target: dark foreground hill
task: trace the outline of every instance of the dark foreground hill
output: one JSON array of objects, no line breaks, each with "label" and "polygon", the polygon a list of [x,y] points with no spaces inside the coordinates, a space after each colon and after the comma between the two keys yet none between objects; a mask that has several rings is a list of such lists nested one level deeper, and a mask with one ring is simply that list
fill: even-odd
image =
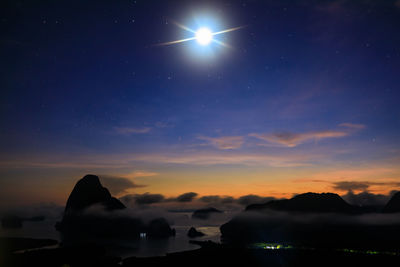
[{"label": "dark foreground hill", "polygon": [[358,210],[346,202],[338,195],[333,193],[306,193],[295,196],[291,199],[277,200],[273,200],[268,202],[264,204],[256,204],[250,205],[246,207],[246,211],[260,211],[269,209],[274,210],[280,211],[299,212],[308,212],[325,213],[329,212],[342,213],[354,213]]},{"label": "dark foreground hill", "polygon": [[393,213],[400,212],[400,192],[398,192],[394,194],[385,207],[384,206],[383,212],[388,213]]},{"label": "dark foreground hill", "polygon": [[62,221],[56,224],[56,229],[63,234],[64,242],[74,241],[93,237],[108,238],[139,238],[140,233],[146,233],[148,237],[167,237],[175,234],[175,230],[171,229],[167,221],[162,218],[155,219],[146,224],[139,218],[132,217],[127,213],[122,212],[127,208],[117,199],[112,197],[108,189],[102,186],[98,177],[94,175],[87,175],[77,182],[68,199]]},{"label": "dark foreground hill", "polygon": [[257,249],[220,245],[210,242],[205,242],[200,249],[168,254],[166,256],[145,258],[139,257],[132,257],[124,259],[110,255],[102,247],[93,245],[87,245],[30,251],[20,254],[8,254],[4,257],[0,259],[0,265],[10,267],[24,267],[37,266],[48,267],[52,266],[89,267],[93,266],[100,267],[126,267],[149,266],[253,266],[268,266],[272,267],[279,266],[396,266],[400,259],[399,256],[392,254],[366,253],[354,251],[350,252],[346,251],[311,249],[277,249],[273,250]]},{"label": "dark foreground hill", "polygon": [[112,197],[108,189],[102,186],[98,177],[94,175],[86,175],[81,179],[77,182],[68,199],[66,204],[65,211],[65,217],[70,213],[81,211],[93,205],[102,205],[106,209],[111,211],[113,210],[126,209],[125,205],[121,203],[118,199]]},{"label": "dark foreground hill", "polygon": [[244,212],[235,217],[230,221],[220,227],[222,239],[226,242],[244,244],[255,242],[283,242],[319,248],[365,248],[398,249],[400,240],[400,219],[394,214],[372,213],[362,214],[359,209],[348,204],[336,194],[327,193],[323,194],[305,193],[288,200],[279,200],[257,205],[249,205]]}]

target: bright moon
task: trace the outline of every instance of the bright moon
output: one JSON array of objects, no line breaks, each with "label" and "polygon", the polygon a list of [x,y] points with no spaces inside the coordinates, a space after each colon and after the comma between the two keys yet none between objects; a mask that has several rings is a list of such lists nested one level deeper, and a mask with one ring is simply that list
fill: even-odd
[{"label": "bright moon", "polygon": [[176,22],[172,22],[175,24],[179,27],[194,34],[194,36],[188,38],[172,41],[156,44],[158,46],[170,45],[196,40],[198,44],[205,46],[213,42],[226,47],[230,46],[221,41],[213,38],[214,35],[219,35],[238,30],[245,27],[246,26],[241,26],[227,29],[215,32],[212,32],[209,28],[205,27],[200,27],[197,31],[193,30],[186,26]]},{"label": "bright moon", "polygon": [[212,41],[213,35],[211,31],[207,28],[201,28],[196,32],[195,36],[197,41],[200,45],[207,45]]}]

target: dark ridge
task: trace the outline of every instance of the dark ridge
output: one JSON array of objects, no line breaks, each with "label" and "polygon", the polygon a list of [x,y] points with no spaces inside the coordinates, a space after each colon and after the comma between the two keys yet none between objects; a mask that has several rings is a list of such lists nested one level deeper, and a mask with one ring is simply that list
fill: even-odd
[{"label": "dark ridge", "polygon": [[171,229],[171,228],[166,219],[162,218],[156,218],[158,219],[154,219],[148,224],[147,229],[147,236],[150,237],[162,238],[171,236],[175,236],[175,229]]},{"label": "dark ridge", "polygon": [[112,197],[110,193],[107,188],[103,187],[100,182],[98,177],[94,175],[85,175],[82,179],[78,181],[70,195],[67,201],[65,212],[67,214],[70,212],[79,211],[84,209],[95,204],[101,204],[105,206],[109,210],[123,209],[126,208],[120,201]]},{"label": "dark ridge", "polygon": [[391,213],[400,212],[400,192],[396,192],[398,193],[395,193],[383,209],[383,212],[386,213]]},{"label": "dark ridge", "polygon": [[357,209],[346,202],[338,195],[333,193],[313,193],[312,192],[301,194],[296,196],[291,199],[279,200],[273,200],[268,202],[264,204],[253,204],[246,207],[245,211],[260,211],[269,209],[281,211],[304,212],[313,212],[322,213],[326,212],[345,213],[349,213],[356,212]]},{"label": "dark ridge", "polygon": [[187,235],[191,238],[200,237],[205,235],[205,234],[199,231],[198,231],[193,227],[191,227],[188,232]]},{"label": "dark ridge", "polygon": [[[68,199],[62,221],[56,223],[56,229],[62,233],[64,243],[75,243],[86,238],[98,237],[101,238],[139,238],[141,233],[146,233],[150,237],[166,237],[175,235],[175,230],[171,229],[167,221],[163,218],[159,218],[152,221],[146,226],[141,219],[115,213],[113,211],[127,208],[117,199],[112,197],[108,189],[102,186],[97,176],[93,175],[87,175],[77,182]],[[94,205],[103,205],[104,211],[99,214],[91,213],[89,214],[81,211]]]},{"label": "dark ridge", "polygon": [[[267,242],[280,242],[293,243],[303,246],[311,246],[321,248],[337,248],[344,247],[369,249],[373,248],[386,249],[397,249],[400,238],[400,224],[388,222],[381,224],[370,224],[361,222],[353,217],[369,211],[346,203],[338,194],[326,193],[321,194],[311,193],[305,193],[288,200],[277,200],[262,204],[248,206],[245,211],[260,211],[256,213],[244,212],[220,227],[222,241],[230,243]],[[400,198],[400,194],[396,194],[388,204],[387,212],[396,212]],[[285,213],[271,212],[264,212],[268,210],[282,211]]]},{"label": "dark ridge", "polygon": [[78,246],[36,250],[18,254],[9,254],[4,258],[0,258],[0,265],[10,267],[53,266],[78,266],[121,267],[154,266],[258,266],[278,267],[285,266],[397,266],[399,261],[399,256],[387,255],[380,255],[357,253],[350,253],[336,250],[316,249],[278,249],[272,250],[256,249],[223,245],[214,243],[210,241],[191,241],[191,243],[200,245],[202,247],[194,250],[169,253],[165,256],[147,257],[131,257],[123,259],[110,255],[104,247],[88,244]]}]

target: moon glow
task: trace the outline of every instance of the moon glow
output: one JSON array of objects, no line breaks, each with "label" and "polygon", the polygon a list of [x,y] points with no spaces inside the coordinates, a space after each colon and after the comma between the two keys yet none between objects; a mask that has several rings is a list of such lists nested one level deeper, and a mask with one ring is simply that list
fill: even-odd
[{"label": "moon glow", "polygon": [[218,31],[214,32],[209,28],[204,26],[201,27],[196,31],[186,26],[174,21],[172,21],[172,23],[186,31],[191,32],[194,36],[183,39],[156,44],[156,46],[174,45],[175,44],[196,40],[197,43],[202,46],[207,46],[211,44],[213,42],[219,45],[226,47],[230,47],[229,45],[221,41],[214,38],[215,35],[225,34],[226,33],[238,30],[245,27],[246,26],[241,26]]},{"label": "moon glow", "polygon": [[195,38],[196,36],[196,40],[199,44],[204,46],[209,44],[212,40],[213,39],[213,35],[211,31],[207,28],[203,27],[196,31]]}]

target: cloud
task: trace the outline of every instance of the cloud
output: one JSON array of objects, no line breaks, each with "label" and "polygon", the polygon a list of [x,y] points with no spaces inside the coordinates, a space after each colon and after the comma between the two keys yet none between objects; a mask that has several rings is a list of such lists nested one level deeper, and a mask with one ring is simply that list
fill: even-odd
[{"label": "cloud", "polygon": [[157,128],[171,128],[175,126],[173,124],[168,122],[163,122],[159,121],[157,122],[153,125]]},{"label": "cloud", "polygon": [[199,197],[199,201],[206,203],[217,203],[228,204],[233,203],[235,199],[233,197],[229,196],[210,195],[209,195],[207,196],[202,196],[200,199]]},{"label": "cloud", "polygon": [[144,185],[138,185],[136,184],[128,178],[106,175],[99,175],[100,180],[103,186],[107,188],[111,193],[113,195],[117,195],[121,193],[125,193],[128,189],[142,187],[146,186]]},{"label": "cloud", "polygon": [[339,126],[344,127],[351,128],[349,129],[361,130],[366,128],[366,126],[362,124],[346,123],[342,123],[340,124],[339,125]]},{"label": "cloud", "polygon": [[0,168],[19,168],[23,167],[30,168],[63,168],[86,169],[99,169],[108,171],[111,169],[127,169],[132,168],[133,163],[170,164],[180,164],[206,166],[213,165],[241,165],[252,166],[257,165],[277,167],[288,167],[309,166],[322,159],[326,158],[326,154],[297,154],[292,153],[288,154],[277,154],[245,153],[194,152],[192,153],[179,152],[181,153],[163,153],[129,154],[125,153],[117,154],[106,154],[76,155],[67,158],[56,156],[43,155],[40,157],[19,158],[19,159],[0,161]]},{"label": "cloud", "polygon": [[135,127],[114,127],[115,131],[120,134],[124,135],[139,134],[143,134],[147,133],[151,131],[151,128],[149,127],[133,128]]},{"label": "cloud", "polygon": [[54,203],[51,202],[47,203],[40,203],[28,205],[20,206],[12,206],[8,205],[0,208],[0,218],[7,214],[12,214],[24,218],[29,218],[39,216],[44,216],[46,221],[47,220],[61,219],[65,208],[65,206],[58,205]]},{"label": "cloud", "polygon": [[258,204],[265,203],[269,201],[276,199],[272,197],[263,197],[256,195],[249,194],[251,195],[247,195],[239,197],[237,201],[240,204],[246,206],[252,204]]},{"label": "cloud", "polygon": [[262,134],[252,133],[248,135],[265,141],[270,143],[277,144],[288,147],[294,147],[312,140],[317,141],[324,139],[331,138],[337,138],[344,137],[349,135],[349,133],[344,131],[339,131],[330,130],[326,131],[317,131],[313,132],[301,133],[283,132],[271,134]]},{"label": "cloud", "polygon": [[189,193],[185,193],[180,195],[175,199],[174,200],[178,202],[191,202],[198,194],[194,192],[187,192]]},{"label": "cloud", "polygon": [[120,200],[128,205],[132,206],[133,205],[146,205],[160,203],[181,202],[181,203],[186,202],[192,202],[198,194],[194,192],[190,192],[184,193],[176,197],[168,198],[161,194],[152,194],[148,192],[147,192],[143,194],[129,194],[121,197]]},{"label": "cloud", "polygon": [[208,142],[211,145],[219,149],[225,150],[228,149],[236,149],[241,147],[244,141],[242,136],[231,136],[217,137],[215,138],[211,137],[199,136],[198,139],[204,140]]},{"label": "cloud", "polygon": [[338,182],[334,182],[332,188],[333,186],[333,189],[341,191],[358,190],[363,190],[363,191],[367,190],[370,185],[371,184],[367,182],[349,181],[342,181]]},{"label": "cloud", "polygon": [[374,194],[367,191],[359,192],[361,193],[356,194],[351,190],[349,190],[346,194],[342,196],[343,199],[349,203],[353,205],[360,206],[380,206],[382,207],[387,204],[387,203],[391,197],[391,195],[390,194],[386,195],[382,194]]},{"label": "cloud", "polygon": [[185,154],[174,154],[144,155],[136,157],[135,160],[140,161],[156,163],[203,165],[250,165],[248,166],[257,165],[280,167],[288,167],[309,166],[311,161],[319,160],[325,157],[322,155],[311,154],[307,155],[303,154],[295,155],[296,154],[285,155],[252,154],[235,153],[233,154],[203,153],[194,153],[192,154],[189,153]]},{"label": "cloud", "polygon": [[[337,166],[337,168],[330,170],[324,170],[308,175],[308,178],[301,178],[296,180],[296,182],[301,182],[305,183],[312,182],[330,183],[337,181],[349,181],[366,182],[371,185],[371,181],[379,181],[380,184],[385,183],[389,184],[392,183],[392,184],[397,182],[399,175],[399,171],[397,167],[386,166],[369,164],[365,166],[355,168],[341,165]],[[374,185],[378,183],[374,182]],[[392,179],[388,177],[393,177]]]},{"label": "cloud", "polygon": [[155,172],[151,172],[143,170],[139,170],[132,172],[126,175],[126,176],[134,178],[141,177],[149,177],[158,175],[160,173]]},{"label": "cloud", "polygon": [[268,134],[251,133],[248,135],[270,143],[288,147],[295,147],[301,144],[311,141],[319,141],[324,139],[333,138],[339,138],[348,136],[352,134],[356,131],[364,129],[366,126],[362,124],[346,123],[342,123],[337,126],[347,128],[344,130],[333,130],[315,131],[302,133],[286,132],[280,132]]},{"label": "cloud", "polygon": [[163,195],[159,194],[151,194],[147,192],[143,194],[132,194],[126,195],[120,198],[120,200],[124,203],[129,206],[132,206],[132,204],[142,205],[146,205],[151,204],[164,202],[165,198]]},{"label": "cloud", "polygon": [[333,184],[332,188],[339,191],[365,191],[371,186],[391,186],[398,187],[400,186],[400,182],[388,181],[384,182],[380,182],[360,181],[341,181],[337,182],[333,182],[332,184]]}]

